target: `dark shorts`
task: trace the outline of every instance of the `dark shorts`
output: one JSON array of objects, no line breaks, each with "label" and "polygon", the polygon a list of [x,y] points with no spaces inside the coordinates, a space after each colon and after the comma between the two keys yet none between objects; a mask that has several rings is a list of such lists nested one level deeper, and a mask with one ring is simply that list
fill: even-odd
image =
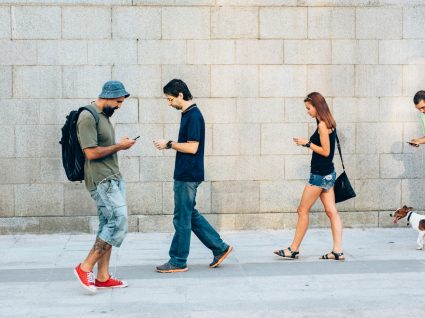
[{"label": "dark shorts", "polygon": [[331,174],[323,176],[311,173],[309,178],[308,185],[315,186],[319,187],[325,190],[330,190],[334,185],[336,178],[336,173],[334,170]]}]

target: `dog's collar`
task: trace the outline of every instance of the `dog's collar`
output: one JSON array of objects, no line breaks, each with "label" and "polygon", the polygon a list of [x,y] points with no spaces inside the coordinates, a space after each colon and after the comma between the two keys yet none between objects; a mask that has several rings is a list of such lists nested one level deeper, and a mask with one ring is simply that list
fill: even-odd
[{"label": "dog's collar", "polygon": [[410,211],[407,218],[407,222],[411,221],[410,220],[411,214],[412,216],[413,211]]}]

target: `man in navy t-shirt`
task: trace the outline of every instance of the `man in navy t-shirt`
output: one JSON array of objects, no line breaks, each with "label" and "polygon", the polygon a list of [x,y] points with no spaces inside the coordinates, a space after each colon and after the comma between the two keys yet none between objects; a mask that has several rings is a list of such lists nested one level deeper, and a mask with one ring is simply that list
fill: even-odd
[{"label": "man in navy t-shirt", "polygon": [[191,231],[199,238],[201,242],[213,252],[214,257],[210,267],[215,268],[232,252],[232,247],[225,243],[220,236],[202,215],[195,209],[197,188],[204,179],[204,156],[205,134],[205,124],[202,114],[195,103],[187,86],[182,80],[173,79],[162,89],[168,101],[169,106],[182,111],[178,140],[177,142],[164,140],[158,140],[153,143],[158,150],[173,149],[177,151],[175,164],[174,179],[174,216],[173,221],[175,232],[169,253],[170,259],[167,263],[156,267],[157,271],[162,273],[183,272],[188,270],[187,263],[187,258],[189,254]]}]

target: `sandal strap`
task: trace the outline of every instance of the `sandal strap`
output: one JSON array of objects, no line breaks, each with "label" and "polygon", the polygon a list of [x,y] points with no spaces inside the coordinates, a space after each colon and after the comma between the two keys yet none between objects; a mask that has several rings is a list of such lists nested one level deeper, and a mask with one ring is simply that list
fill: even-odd
[{"label": "sandal strap", "polygon": [[333,251],[330,252],[334,255],[335,259],[335,260],[339,260],[340,257],[344,255],[343,252],[337,253]]},{"label": "sandal strap", "polygon": [[288,248],[287,248],[291,254],[290,256],[291,258],[295,258],[295,256],[299,254],[299,251],[293,251],[289,245]]},{"label": "sandal strap", "polygon": [[278,251],[278,255],[282,257],[285,257],[285,254],[283,249],[282,249]]},{"label": "sandal strap", "polygon": [[296,258],[296,256],[300,253],[297,251],[293,251],[290,247],[286,248],[289,250],[290,254],[288,255],[286,254],[284,249],[279,250],[276,252],[275,253],[276,255],[286,258]]}]

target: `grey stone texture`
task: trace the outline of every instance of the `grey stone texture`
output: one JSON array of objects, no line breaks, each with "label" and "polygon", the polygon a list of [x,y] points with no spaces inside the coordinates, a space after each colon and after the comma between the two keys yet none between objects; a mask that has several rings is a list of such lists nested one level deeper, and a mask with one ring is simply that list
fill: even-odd
[{"label": "grey stone texture", "polygon": [[[0,62],[0,65],[37,65],[37,45],[36,41],[28,40],[0,40],[0,51],[2,52],[3,56]],[[51,41],[47,41],[48,44]]]},{"label": "grey stone texture", "polygon": [[[258,38],[258,8],[253,7],[249,8],[218,7],[220,8],[214,8],[211,13],[211,38],[227,39]],[[250,21],[250,23],[246,23],[246,21]]]},{"label": "grey stone texture", "polygon": [[284,51],[283,50],[283,40],[237,40],[236,43],[236,64],[282,64],[283,62]]},{"label": "grey stone texture", "polygon": [[9,98],[12,97],[12,85],[13,81],[12,76],[12,67],[8,66],[0,66],[0,92],[1,96],[5,98]]},{"label": "grey stone texture", "polygon": [[13,217],[14,215],[14,189],[13,185],[0,185],[0,190],[2,194],[0,198],[0,216],[3,217]]},{"label": "grey stone texture", "polygon": [[129,92],[131,92],[133,97],[161,97],[161,67],[158,65],[119,65],[113,67],[112,72],[112,78],[116,79],[120,79],[126,86]]},{"label": "grey stone texture", "polygon": [[83,65],[85,66],[63,66],[62,71],[63,93],[62,97],[67,98],[85,98],[89,101],[99,95],[103,83],[111,78],[111,66]]},{"label": "grey stone texture", "polygon": [[97,211],[95,201],[91,197],[85,187],[83,183],[77,183],[73,184],[67,183],[64,188],[64,212],[66,216],[76,216],[97,215]]},{"label": "grey stone texture", "polygon": [[259,27],[260,25],[260,37],[266,39],[306,39],[308,35],[307,32],[308,27],[307,14],[308,9],[299,7],[267,8],[260,8]]},{"label": "grey stone texture", "polygon": [[38,218],[32,217],[2,217],[0,220],[0,234],[5,235],[9,234],[24,233],[40,233],[40,222]]},{"label": "grey stone texture", "polygon": [[99,7],[83,6],[79,7],[67,6],[62,8],[62,39],[77,39],[81,40],[88,39],[110,39],[112,35],[111,28],[112,30],[111,19],[111,9],[108,7]]},{"label": "grey stone texture", "polygon": [[116,39],[124,38],[123,39],[161,39],[161,8],[125,6],[114,6],[112,9],[112,37]]},{"label": "grey stone texture", "polygon": [[140,40],[138,48],[138,60],[139,64],[145,65],[172,64],[186,64],[186,41],[182,40]]},{"label": "grey stone texture", "polygon": [[400,39],[402,36],[402,21],[403,9],[399,7],[400,8],[356,8],[356,37],[359,39],[378,39],[382,40],[387,39]]},{"label": "grey stone texture", "polygon": [[64,215],[64,205],[63,199],[64,185],[60,184],[19,184],[15,186],[15,216],[59,216]]},{"label": "grey stone texture", "polygon": [[88,41],[88,64],[95,65],[133,65],[137,63],[137,44],[136,40],[103,40],[99,41]]},{"label": "grey stone texture", "polygon": [[378,56],[381,54],[386,55],[386,51],[378,51],[379,46],[378,44],[378,40],[332,40],[332,64],[378,64]]},{"label": "grey stone texture", "polygon": [[11,22],[10,7],[0,7],[0,39],[10,39],[11,37]]},{"label": "grey stone texture", "polygon": [[210,7],[198,7],[194,6],[192,7],[164,7],[162,10],[162,39],[209,39],[211,34],[210,21]]},{"label": "grey stone texture", "polygon": [[60,66],[15,66],[13,74],[13,96],[19,98],[58,98],[62,97],[62,72]]},{"label": "grey stone texture", "polygon": [[2,158],[0,161],[1,172],[2,178],[0,178],[0,184],[9,184],[9,185],[25,183],[35,183],[40,182],[41,177],[40,168],[40,159],[32,158]]},{"label": "grey stone texture", "polygon": [[[188,40],[187,43],[187,64],[235,64],[235,40]],[[172,57],[172,64],[176,64],[175,60],[184,59],[185,55],[183,54],[179,57],[175,56],[174,52],[168,52]],[[236,58],[240,55],[236,54]],[[242,64],[248,64],[247,62]],[[173,49],[176,50],[175,46]]]},{"label": "grey stone texture", "polygon": [[57,6],[12,6],[11,9],[12,35],[12,39],[38,39],[42,40],[51,39],[57,39],[61,38],[61,8]]},{"label": "grey stone texture", "polygon": [[251,212],[251,210],[258,211],[260,202],[259,198],[260,194],[260,183],[255,181],[236,181],[232,182],[212,182],[212,210],[217,213],[228,213],[241,214]]},{"label": "grey stone texture", "polygon": [[332,8],[308,8],[308,37],[311,39],[351,39],[355,38],[355,27],[356,13],[354,8],[343,8],[336,7]]},{"label": "grey stone texture", "polygon": [[39,41],[37,44],[37,64],[42,65],[84,65],[88,63],[87,45],[87,41],[71,40],[53,40],[49,41],[48,40],[44,41]]},{"label": "grey stone texture", "polygon": [[[309,173],[311,151],[293,144],[292,137],[309,137],[317,126],[307,114],[303,100],[310,91],[319,91],[325,96],[337,122],[347,172],[357,193],[357,198],[337,205],[346,227],[392,227],[388,214],[403,203],[424,211],[423,188],[425,184],[424,150],[410,147],[405,141],[422,136],[419,115],[412,102],[413,93],[425,87],[425,29],[421,20],[425,13],[425,1],[417,0],[199,0],[21,0],[0,1],[0,125],[2,133],[0,144],[0,233],[95,232],[97,227],[96,207],[84,185],[67,181],[62,165],[59,141],[66,114],[96,99],[104,82],[111,79],[122,80],[131,96],[111,119],[116,131],[116,138],[141,136],[133,148],[119,153],[120,168],[127,182],[130,231],[172,231],[174,151],[157,151],[151,141],[158,139],[177,140],[181,113],[167,105],[161,88],[172,78],[181,78],[187,83],[206,121],[205,182],[198,188],[197,207],[217,228],[226,230],[294,228],[297,218],[296,210]],[[328,221],[319,202],[312,207],[311,222],[312,227],[328,227]],[[334,161],[338,174],[343,170],[337,153]]]}]

